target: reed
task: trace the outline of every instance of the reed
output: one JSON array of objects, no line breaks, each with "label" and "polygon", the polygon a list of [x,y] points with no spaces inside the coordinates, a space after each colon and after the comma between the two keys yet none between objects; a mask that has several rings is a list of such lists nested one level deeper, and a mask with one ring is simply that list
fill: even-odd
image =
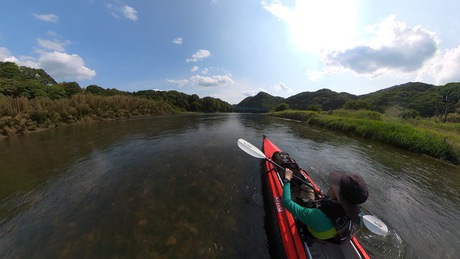
[{"label": "reed", "polygon": [[94,96],[90,94],[76,94],[69,98],[53,99],[46,97],[39,97],[32,99],[28,99],[24,97],[15,98],[6,96],[0,96],[0,135],[6,136],[34,131],[40,128],[49,128],[56,127],[63,124],[76,123],[106,119],[128,118],[135,116],[151,115],[172,114],[178,111],[165,101],[156,101],[138,97],[122,95],[108,96]]},{"label": "reed", "polygon": [[317,113],[316,116],[308,116],[312,112],[304,111],[286,111],[288,112],[272,113],[272,115],[291,119],[296,119],[307,122],[309,124],[353,134],[379,141],[411,151],[428,155],[432,157],[445,160],[458,165],[460,164],[460,138],[458,133],[459,128],[459,124],[448,124],[417,120],[407,122],[393,118],[387,118],[382,115],[375,114],[363,111],[350,113],[346,111],[337,111],[326,113]]}]

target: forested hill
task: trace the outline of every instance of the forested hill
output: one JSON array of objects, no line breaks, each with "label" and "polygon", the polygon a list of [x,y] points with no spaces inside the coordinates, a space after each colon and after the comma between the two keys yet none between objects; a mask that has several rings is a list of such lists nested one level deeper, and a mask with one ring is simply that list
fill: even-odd
[{"label": "forested hill", "polygon": [[293,109],[308,110],[323,110],[327,111],[341,108],[347,101],[356,99],[357,97],[353,95],[346,93],[339,93],[332,91],[328,89],[322,89],[315,92],[303,92],[293,96],[287,98],[285,102]]},{"label": "forested hill", "polygon": [[237,107],[243,107],[260,108],[266,110],[268,110],[276,106],[281,103],[286,99],[282,97],[275,97],[265,92],[259,92],[258,94],[252,97],[248,97],[246,98],[237,105]]},{"label": "forested hill", "polygon": [[24,97],[30,100],[39,97],[49,98],[52,100],[67,99],[77,94],[90,94],[94,96],[108,97],[113,96],[119,96],[143,98],[159,101],[163,101],[182,111],[213,112],[228,112],[232,111],[232,106],[228,103],[217,98],[208,97],[200,98],[197,94],[190,95],[175,91],[161,91],[149,90],[134,92],[127,92],[118,90],[114,88],[105,88],[95,85],[90,85],[84,88],[75,82],[64,82],[58,83],[48,74],[42,69],[36,69],[18,65],[12,62],[0,62],[0,97],[3,96],[15,98]]},{"label": "forested hill", "polygon": [[303,92],[285,99],[281,97],[275,97],[263,92],[253,97],[248,97],[241,102],[235,107],[258,107],[268,109],[282,110],[289,108],[302,110],[327,111],[341,108],[356,109],[368,109],[384,113],[389,110],[394,110],[401,113],[408,112],[425,117],[429,117],[450,112],[460,112],[460,83],[449,83],[442,86],[438,86],[417,82],[411,82],[404,84],[394,86],[368,94],[358,96],[343,92],[339,93],[326,89],[322,89],[315,92]]},{"label": "forested hill", "polygon": [[322,89],[315,92],[303,92],[287,98],[273,96],[263,91],[253,97],[248,97],[233,107],[228,103],[219,99],[210,97],[199,98],[196,94],[190,95],[175,91],[163,91],[147,90],[135,92],[127,92],[118,90],[114,88],[105,88],[95,85],[90,85],[84,88],[75,82],[56,82],[46,71],[17,65],[12,62],[0,62],[0,95],[13,98],[24,97],[32,100],[38,97],[44,97],[53,100],[68,99],[77,94],[89,94],[102,97],[121,96],[140,98],[164,102],[182,111],[215,112],[224,112],[250,110],[245,108],[253,108],[258,112],[272,109],[281,110],[289,108],[302,110],[327,111],[341,108],[356,109],[367,109],[382,112],[392,110],[419,115],[423,117],[428,117],[458,111],[460,95],[460,83],[451,83],[441,86],[437,86],[429,84],[414,82],[394,86],[368,94],[358,96],[343,92],[339,93],[326,89]]}]

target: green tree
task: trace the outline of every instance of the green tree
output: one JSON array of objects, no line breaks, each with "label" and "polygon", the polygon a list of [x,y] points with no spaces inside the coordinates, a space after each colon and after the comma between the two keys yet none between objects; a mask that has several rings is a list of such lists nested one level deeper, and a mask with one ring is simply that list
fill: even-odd
[{"label": "green tree", "polygon": [[214,99],[210,97],[204,97],[202,100],[202,111],[207,112],[217,112],[218,110],[217,106],[216,105],[215,99]]},{"label": "green tree", "polygon": [[47,86],[44,88],[46,93],[49,98],[54,99],[58,99],[66,97],[66,93],[63,87],[61,87],[57,85],[50,85],[52,86]]},{"label": "green tree", "polygon": [[57,82],[48,74],[42,69],[36,69],[24,66],[21,66],[20,68],[23,80],[24,79],[29,79],[35,80],[39,82],[44,85],[48,85],[57,84]]},{"label": "green tree", "polygon": [[199,96],[195,94],[192,95],[188,97],[188,101],[189,111],[199,111],[201,108],[201,104]]},{"label": "green tree", "polygon": [[413,109],[405,109],[399,116],[404,119],[413,119],[418,118],[420,117],[420,113],[417,111]]},{"label": "green tree", "polygon": [[123,95],[127,95],[127,93],[114,88],[109,88],[105,90],[105,96],[110,96]]},{"label": "green tree", "polygon": [[105,89],[99,86],[95,85],[90,85],[86,87],[85,91],[86,93],[90,93],[96,95],[104,95],[105,93]]},{"label": "green tree", "polygon": [[78,93],[81,93],[82,91],[82,89],[77,82],[62,82],[57,85],[63,88],[65,93],[67,97],[69,97]]},{"label": "green tree", "polygon": [[286,103],[281,103],[279,104],[275,107],[275,111],[283,111],[289,109],[289,105]]},{"label": "green tree", "polygon": [[185,94],[174,90],[167,92],[166,101],[182,110],[188,110],[189,106],[188,97],[189,96]]},{"label": "green tree", "polygon": [[33,79],[28,79],[30,80],[24,80],[19,83],[18,91],[20,96],[26,97],[30,99],[33,98],[41,96],[47,96],[45,89],[44,89],[46,86],[42,84],[42,83],[38,81]]},{"label": "green tree", "polygon": [[319,104],[312,104],[307,106],[307,110],[313,111],[317,111],[318,112],[322,110],[322,106]]},{"label": "green tree", "polygon": [[22,79],[21,72],[21,71],[17,64],[13,62],[0,62],[0,78],[15,79],[17,80]]},{"label": "green tree", "polygon": [[10,96],[15,97],[19,96],[19,90],[18,90],[20,83],[19,81],[15,79],[5,78],[0,78],[0,93],[6,96]]},{"label": "green tree", "polygon": [[362,100],[348,100],[343,106],[344,109],[354,110],[358,110],[362,109],[369,110],[371,109],[371,105],[368,101]]}]

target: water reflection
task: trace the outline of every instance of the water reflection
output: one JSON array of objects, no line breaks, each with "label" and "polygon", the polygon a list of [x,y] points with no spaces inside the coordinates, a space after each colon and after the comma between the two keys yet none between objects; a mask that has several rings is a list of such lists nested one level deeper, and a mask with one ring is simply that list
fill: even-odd
[{"label": "water reflection", "polygon": [[[121,129],[113,127],[91,131],[98,136],[90,139],[80,135],[81,145],[89,142],[96,146],[84,153],[81,148],[78,158],[67,151],[67,164],[59,165],[59,172],[44,180],[37,175],[36,181],[42,181],[28,194],[23,194],[28,206],[15,210],[2,226],[0,245],[0,256],[5,257],[22,258],[31,254],[40,257],[168,257],[237,257],[255,254],[261,257],[267,257],[266,238],[262,223],[263,209],[258,174],[247,174],[247,156],[235,152],[236,135],[240,136],[244,130],[225,116],[211,119],[206,117],[187,117],[170,120],[158,119],[143,121],[132,121],[133,125],[118,125]],[[75,135],[65,136],[67,145],[76,144]],[[18,200],[7,201],[8,206],[16,207],[20,205]],[[55,139],[53,148],[60,148],[62,139]],[[233,130],[227,134],[228,138],[222,138],[222,130]],[[248,249],[248,243],[255,245],[256,249]],[[141,130],[136,130],[137,126],[142,126]]]}]

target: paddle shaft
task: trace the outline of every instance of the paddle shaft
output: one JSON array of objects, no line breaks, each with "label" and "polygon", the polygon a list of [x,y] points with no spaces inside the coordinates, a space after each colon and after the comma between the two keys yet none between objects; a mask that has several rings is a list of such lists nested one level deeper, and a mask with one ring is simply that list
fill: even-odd
[{"label": "paddle shaft", "polygon": [[[293,177],[299,180],[314,191],[316,191],[314,187],[312,186],[306,181],[300,177],[296,175],[293,172]],[[285,171],[286,171],[286,169],[272,160],[266,157],[265,159],[282,170]]]}]

